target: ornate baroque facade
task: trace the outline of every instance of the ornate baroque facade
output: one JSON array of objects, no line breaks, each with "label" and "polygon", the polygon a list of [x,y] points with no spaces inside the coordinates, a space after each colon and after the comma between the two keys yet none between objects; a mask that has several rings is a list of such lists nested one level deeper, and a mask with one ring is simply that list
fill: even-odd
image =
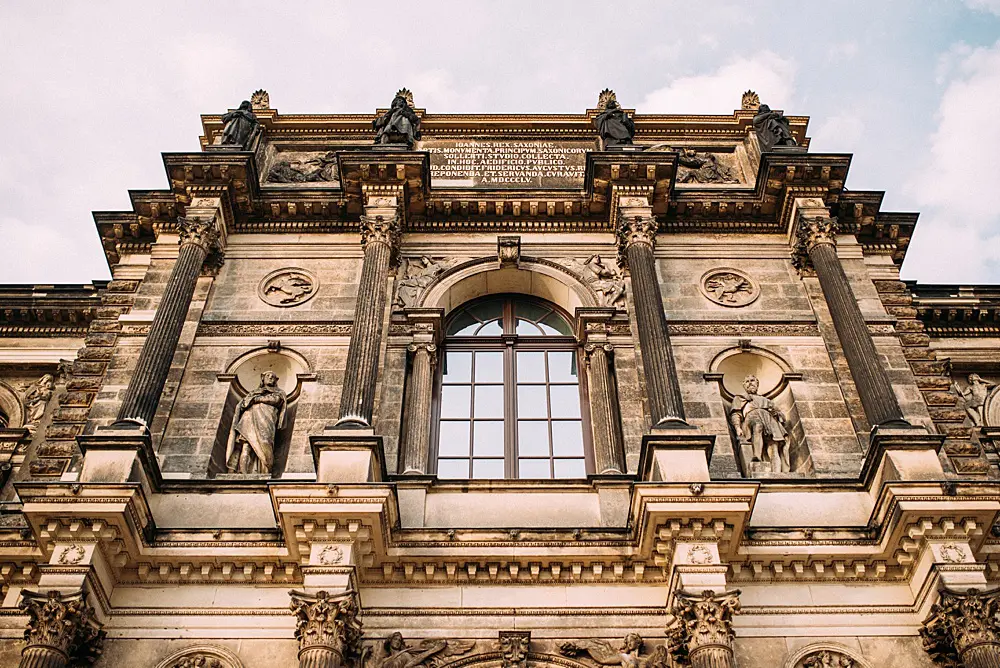
[{"label": "ornate baroque facade", "polygon": [[903,283],[898,276],[918,215],[882,211],[882,193],[845,189],[851,155],[810,153],[806,119],[774,112],[748,91],[739,110],[727,116],[637,115],[604,90],[595,109],[565,116],[428,114],[405,89],[375,115],[280,115],[262,91],[228,115],[203,117],[202,152],[163,154],[169,188],[131,193],[133,210],[93,214],[114,279],[83,286],[0,286],[0,580],[0,664],[21,667],[400,668],[487,667],[755,668],[1000,666],[1000,524],[1000,315],[1000,289]]}]

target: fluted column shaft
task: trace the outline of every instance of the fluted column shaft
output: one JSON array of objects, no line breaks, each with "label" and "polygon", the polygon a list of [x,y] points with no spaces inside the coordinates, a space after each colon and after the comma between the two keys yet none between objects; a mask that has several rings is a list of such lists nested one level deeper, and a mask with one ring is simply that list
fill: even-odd
[{"label": "fluted column shaft", "polygon": [[66,654],[56,648],[36,645],[26,647],[22,652],[19,668],[64,668],[68,663],[68,658]]},{"label": "fluted column shaft", "polygon": [[403,455],[403,473],[422,474],[427,472],[430,442],[430,418],[434,368],[436,364],[436,345],[429,343],[415,343],[408,347],[413,356],[406,402],[406,425]]},{"label": "fluted column shaft", "polygon": [[301,650],[298,655],[299,661],[299,668],[340,668],[343,664],[343,658],[339,652],[329,647],[310,647]]},{"label": "fluted column shaft", "polygon": [[828,237],[812,243],[808,249],[808,255],[813,264],[832,317],[834,326],[860,397],[868,422],[873,426],[904,421],[903,415],[893,390],[883,362],[878,353],[834,246],[832,239]]},{"label": "fluted column shaft", "polygon": [[151,423],[164,387],[202,265],[217,239],[214,220],[181,219],[178,225],[181,232],[180,250],[150,328],[149,334],[141,350],[135,370],[127,388],[117,417],[118,421],[135,421],[147,426]]},{"label": "fluted column shaft", "polygon": [[625,472],[624,452],[618,427],[618,417],[616,407],[616,393],[610,367],[611,345],[606,344],[589,344],[585,346],[589,389],[591,397],[591,417],[594,439],[595,471],[599,474],[619,474]]},{"label": "fluted column shaft", "polygon": [[947,665],[961,664],[965,668],[1000,668],[1000,630],[995,623],[1000,610],[1000,590],[982,591],[971,589],[964,593],[943,589],[937,602],[932,606],[931,613],[924,622],[920,632],[925,649],[934,661]]},{"label": "fluted column shaft", "polygon": [[346,425],[371,426],[374,406],[380,344],[386,306],[388,273],[395,253],[398,240],[398,222],[395,217],[365,216],[362,220],[362,242],[364,246],[364,256],[361,280],[358,290],[352,333],[349,346],[338,423]]},{"label": "fluted column shaft", "polygon": [[1000,644],[993,642],[989,643],[975,645],[965,650],[961,655],[965,668],[1000,668]]},{"label": "fluted column shaft", "polygon": [[623,215],[619,222],[619,239],[620,261],[627,265],[631,279],[636,320],[638,331],[649,405],[654,427],[672,421],[684,421],[684,413],[663,305],[661,292],[656,273],[653,246],[656,229],[656,221],[651,215],[630,217]]},{"label": "fluted column shaft", "polygon": [[736,668],[734,652],[732,647],[714,646],[700,648],[690,655],[690,663],[693,668]]}]

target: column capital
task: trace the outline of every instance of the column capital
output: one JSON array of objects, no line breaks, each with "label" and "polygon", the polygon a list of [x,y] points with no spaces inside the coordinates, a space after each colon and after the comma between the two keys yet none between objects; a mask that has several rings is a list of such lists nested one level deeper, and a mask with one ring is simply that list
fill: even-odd
[{"label": "column capital", "polygon": [[95,610],[87,603],[85,593],[81,590],[67,594],[54,590],[45,593],[29,591],[23,591],[19,607],[28,617],[28,623],[24,635],[27,646],[25,651],[35,648],[53,650],[64,655],[78,664],[92,663],[99,657],[105,634],[95,617]]},{"label": "column capital", "polygon": [[395,265],[398,259],[398,252],[401,233],[399,217],[397,212],[388,213],[367,214],[361,215],[360,227],[362,248],[366,248],[371,244],[383,244],[389,248],[391,255],[390,263]]},{"label": "column capital", "polygon": [[628,264],[627,255],[628,248],[635,245],[644,245],[652,249],[655,245],[655,238],[658,227],[658,223],[651,213],[645,214],[632,214],[625,211],[620,211],[616,228],[618,251],[618,264],[626,268]]},{"label": "column capital", "polygon": [[360,656],[360,646],[362,635],[362,625],[358,617],[358,605],[356,599],[356,592],[350,591],[333,595],[323,589],[312,594],[293,590],[289,592],[291,599],[290,608],[296,618],[295,638],[299,643],[299,657],[308,652],[330,652],[340,661],[331,662],[331,665],[345,665],[349,659]]},{"label": "column capital", "polygon": [[713,647],[731,650],[735,634],[732,628],[732,618],[740,611],[739,590],[734,590],[717,595],[711,589],[699,593],[676,592],[672,611],[676,621],[667,629],[668,641],[672,653],[677,659],[685,660],[701,650]]},{"label": "column capital", "polygon": [[962,657],[968,650],[978,645],[1000,645],[1000,628],[995,620],[1000,610],[1000,589],[988,591],[968,590],[965,594],[943,589],[937,602],[932,606],[930,615],[924,622],[920,632],[924,647],[933,660],[944,665],[964,666]]},{"label": "column capital", "polygon": [[792,250],[793,263],[800,272],[811,267],[810,253],[818,244],[836,245],[836,235],[839,231],[837,218],[831,216],[823,201],[818,198],[795,198],[792,207],[789,240]]}]

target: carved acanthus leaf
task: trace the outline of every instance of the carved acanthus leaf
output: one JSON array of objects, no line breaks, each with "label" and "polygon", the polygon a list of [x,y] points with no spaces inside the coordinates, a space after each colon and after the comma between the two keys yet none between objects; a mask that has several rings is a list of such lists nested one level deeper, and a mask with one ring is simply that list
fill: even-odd
[{"label": "carved acanthus leaf", "polygon": [[319,591],[314,595],[291,591],[291,609],[296,618],[295,638],[299,641],[300,650],[313,647],[321,647],[333,649],[346,657],[359,655],[362,632],[361,623],[357,616],[358,611],[354,592],[348,592],[333,597],[327,591]]},{"label": "carved acanthus leaf", "polygon": [[651,216],[638,215],[634,216],[627,216],[620,214],[617,226],[618,256],[618,266],[627,266],[627,249],[631,246],[638,244],[646,245],[652,248],[655,243],[655,238],[658,227],[657,221]]},{"label": "carved acanthus leaf", "polygon": [[794,247],[792,253],[792,262],[797,270],[802,271],[812,266],[809,257],[809,252],[817,246],[823,244],[836,245],[836,235],[839,229],[837,218],[828,216],[800,216],[795,232]]},{"label": "carved acanthus leaf", "polygon": [[28,647],[37,645],[53,647],[68,655],[78,665],[90,665],[100,657],[105,633],[95,618],[95,611],[87,602],[83,591],[64,595],[57,591],[50,591],[46,595],[38,592],[24,591],[18,607],[29,617],[24,637]]},{"label": "carved acanthus leaf", "polygon": [[961,656],[969,647],[984,643],[1000,644],[1000,623],[997,618],[1000,608],[1000,590],[978,592],[974,590],[961,594],[944,590],[941,594],[939,601],[933,605],[930,616],[925,620],[920,632],[925,649],[934,661],[943,666],[955,668],[963,665]]},{"label": "carved acanthus leaf", "polygon": [[734,635],[732,624],[733,617],[740,611],[739,591],[735,590],[717,595],[713,591],[707,590],[699,594],[677,593],[672,611],[676,620],[667,630],[670,650],[677,662],[683,665],[688,661],[687,657],[701,647],[709,645],[732,647]]},{"label": "carved acanthus leaf", "polygon": [[211,251],[217,244],[219,237],[219,232],[214,218],[191,217],[178,217],[177,224],[181,245],[194,244],[201,246],[207,251]]}]

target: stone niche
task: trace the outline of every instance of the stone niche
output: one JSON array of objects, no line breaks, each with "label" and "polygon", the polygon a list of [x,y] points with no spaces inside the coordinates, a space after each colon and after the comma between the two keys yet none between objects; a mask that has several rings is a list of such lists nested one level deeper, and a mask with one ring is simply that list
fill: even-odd
[{"label": "stone niche", "polygon": [[[789,380],[798,379],[799,374],[792,373],[786,363],[775,355],[760,348],[740,347],[722,352],[716,357],[706,378],[718,382],[720,398],[724,406],[729,433],[739,469],[745,478],[791,478],[812,476],[815,472],[802,421]],[[785,443],[780,447],[787,448],[787,465],[776,471],[769,460],[755,461],[750,418],[744,418],[745,429],[739,431],[732,418],[735,408],[742,402],[737,398],[747,396],[745,382],[752,375],[758,382],[756,394],[770,401],[770,413],[785,431]]]}]

